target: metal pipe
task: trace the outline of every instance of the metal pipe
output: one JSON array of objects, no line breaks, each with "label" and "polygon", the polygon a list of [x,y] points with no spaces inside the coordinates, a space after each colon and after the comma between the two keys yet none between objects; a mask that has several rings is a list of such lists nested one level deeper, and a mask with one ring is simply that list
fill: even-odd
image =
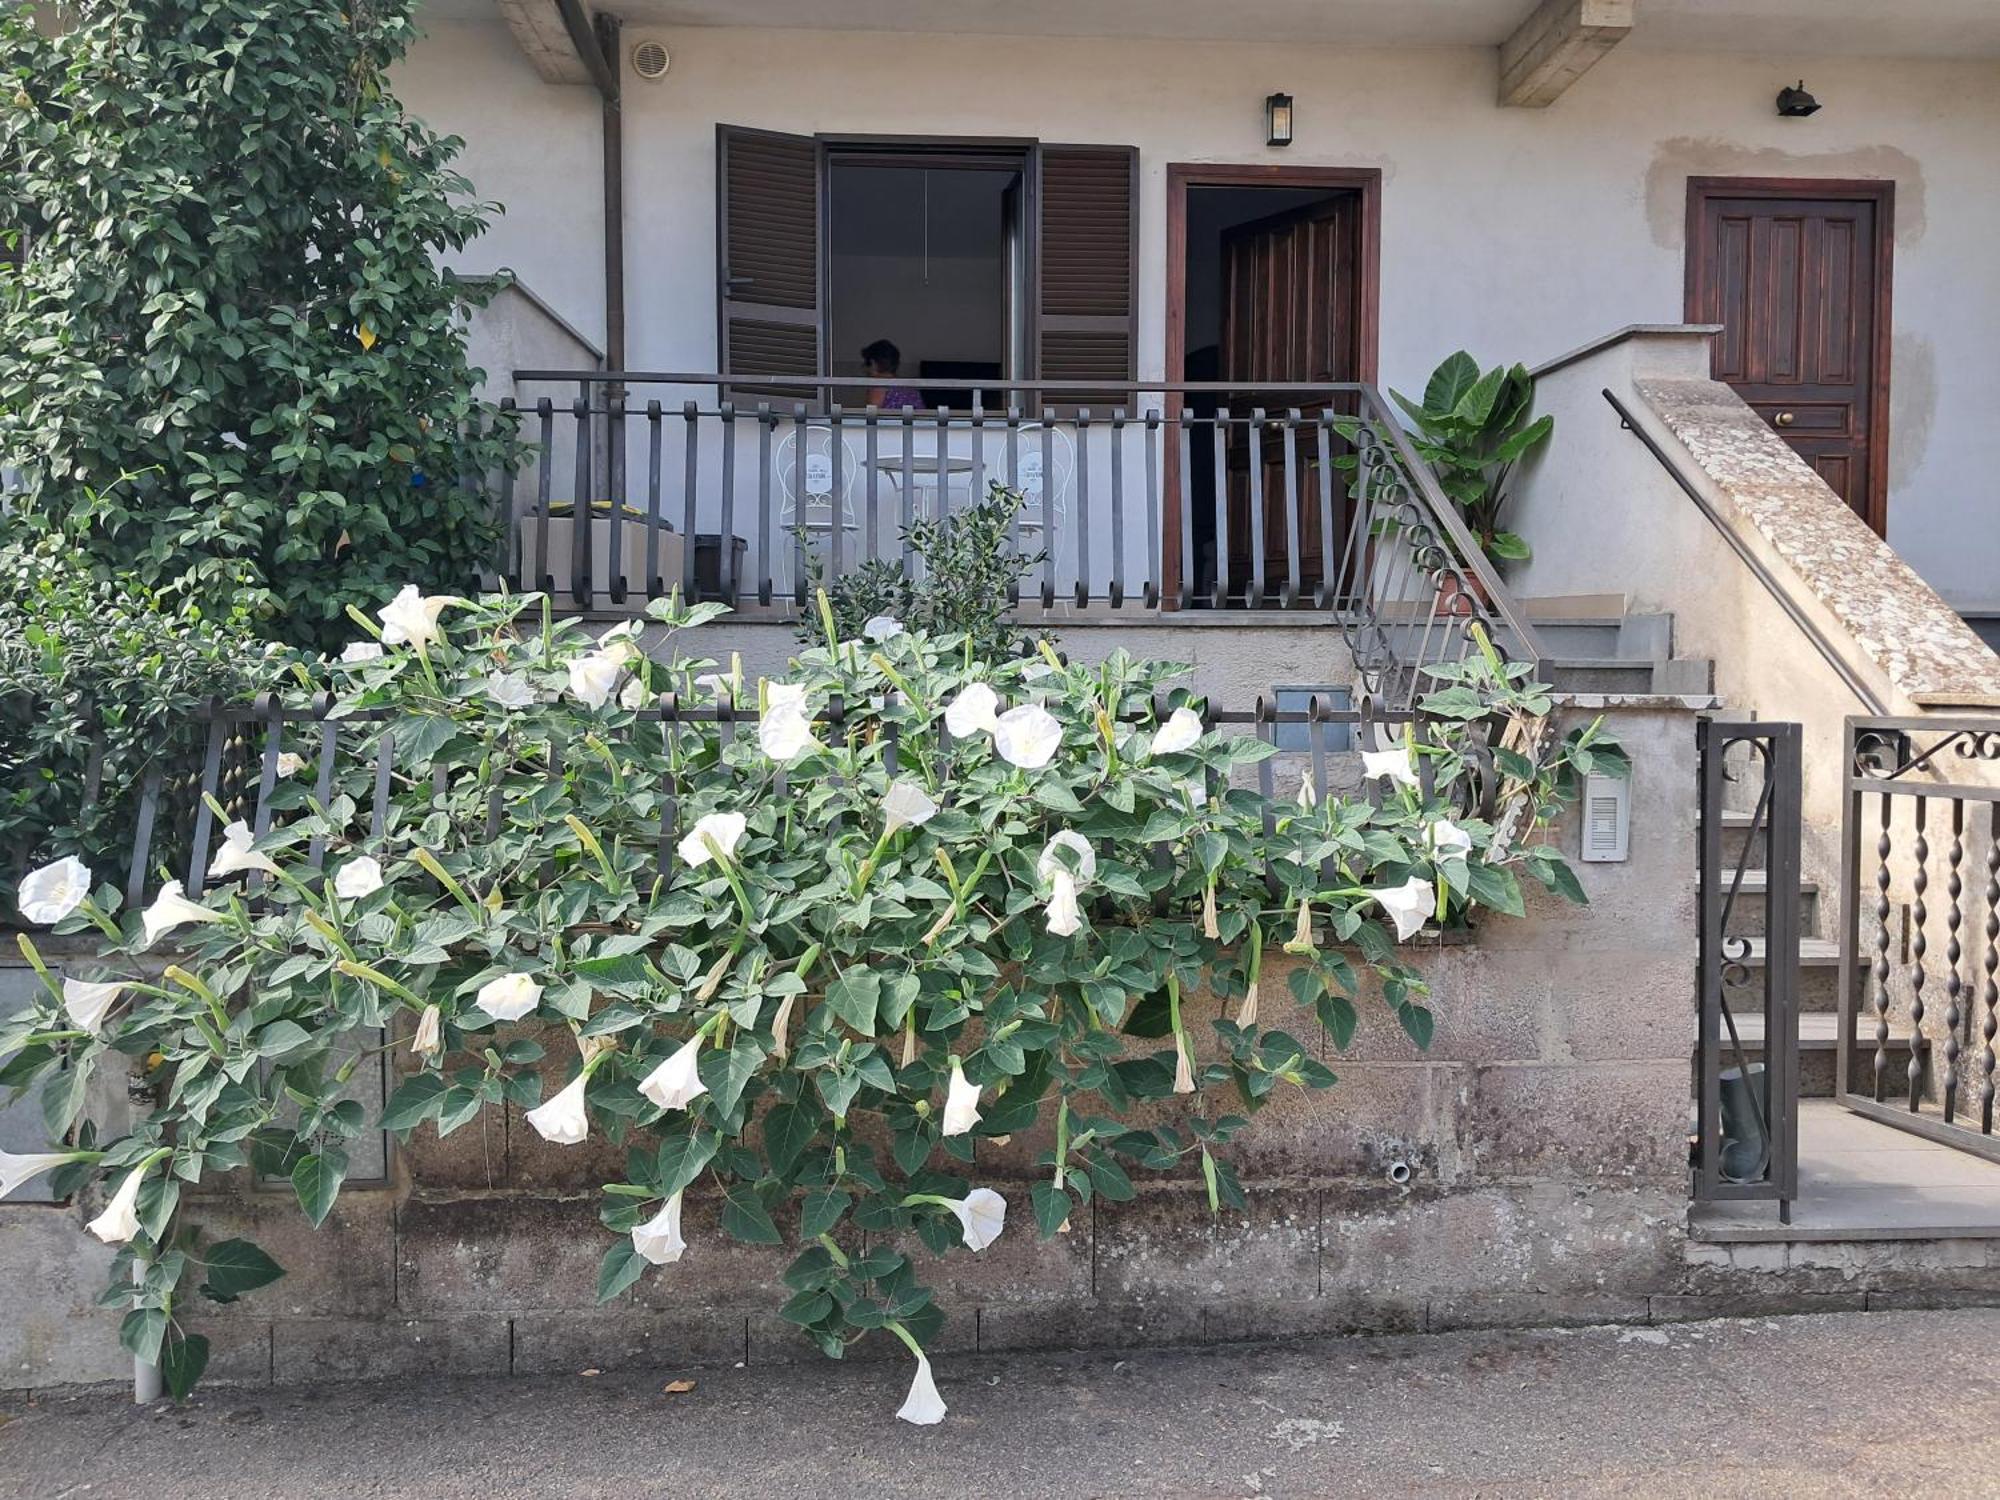
[{"label": "metal pipe", "polygon": [[1623,427],[1635,435],[1689,498],[1853,694],[1876,715],[1888,714],[1887,706],[1853,670],[1817,626],[1778,584],[1769,570],[1757,559],[1649,432],[1639,426],[1630,411],[1608,387],[1600,392],[1620,418]]},{"label": "metal pipe", "polygon": [[590,21],[583,8],[582,0],[554,0],[570,38],[572,46],[601,96],[616,98],[618,91],[617,75],[606,63],[605,56],[599,49]]}]

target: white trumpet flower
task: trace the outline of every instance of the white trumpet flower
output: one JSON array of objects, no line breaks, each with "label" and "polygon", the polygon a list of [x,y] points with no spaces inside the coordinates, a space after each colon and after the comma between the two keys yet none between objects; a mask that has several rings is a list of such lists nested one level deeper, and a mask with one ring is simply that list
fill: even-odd
[{"label": "white trumpet flower", "polygon": [[5,1199],[36,1176],[78,1159],[76,1153],[68,1152],[19,1154],[0,1151],[0,1199]]},{"label": "white trumpet flower", "polygon": [[1199,715],[1185,705],[1177,708],[1153,738],[1150,754],[1161,755],[1183,753],[1193,748],[1202,738],[1204,731]]},{"label": "white trumpet flower", "polygon": [[142,1166],[131,1170],[122,1181],[103,1211],[86,1225],[88,1231],[107,1244],[125,1244],[137,1235],[141,1228],[136,1209],[137,1200],[146,1168]]},{"label": "white trumpet flower", "polygon": [[935,1425],[942,1421],[948,1409],[937,1390],[928,1358],[920,1353],[917,1357],[917,1368],[905,1401],[897,1413],[898,1418],[916,1425]]},{"label": "white trumpet flower", "polygon": [[996,730],[1000,700],[992,687],[984,682],[973,682],[962,689],[947,706],[944,714],[946,730],[956,739],[968,739],[978,733],[992,734]]},{"label": "white trumpet flower", "polygon": [[307,763],[304,757],[294,752],[285,751],[276,756],[275,769],[276,775],[281,779],[287,779],[297,774],[305,768]]},{"label": "white trumpet flower", "polygon": [[353,901],[364,899],[382,888],[384,881],[379,862],[373,856],[359,856],[345,863],[336,875],[333,885],[335,894],[342,900]]},{"label": "white trumpet flower", "polygon": [[559,1092],[534,1109],[527,1111],[524,1118],[544,1140],[561,1145],[571,1145],[583,1142],[588,1136],[588,1118],[585,1103],[585,1092],[590,1078],[587,1068]]},{"label": "white trumpet flower", "polygon": [[998,1239],[1003,1232],[1007,1207],[1004,1197],[992,1189],[982,1187],[971,1190],[965,1198],[948,1205],[961,1224],[963,1242],[972,1251],[979,1252]]},{"label": "white trumpet flower", "polygon": [[1431,881],[1418,877],[1412,877],[1399,887],[1369,890],[1368,895],[1379,903],[1393,920],[1399,942],[1406,941],[1419,931],[1436,910],[1436,891]]},{"label": "white trumpet flower", "polygon": [[870,641],[878,644],[892,639],[905,633],[905,628],[901,622],[890,616],[879,615],[870,618],[864,625],[862,631],[863,636]]},{"label": "white trumpet flower", "polygon": [[1362,751],[1363,779],[1386,778],[1393,784],[1412,787],[1420,785],[1411,750],[1407,743],[1382,751]]},{"label": "white trumpet flower", "polygon": [[1083,921],[1074,878],[1065,870],[1056,872],[1051,878],[1051,895],[1045,906],[1046,930],[1054,936],[1069,937],[1081,930]]},{"label": "white trumpet flower", "polygon": [[887,832],[892,833],[905,826],[921,826],[930,820],[939,810],[937,804],[915,783],[905,780],[897,780],[887,789],[882,802]]},{"label": "white trumpet flower", "polygon": [[1063,730],[1058,720],[1039,704],[1023,704],[1002,714],[995,721],[993,733],[996,748],[1001,757],[1010,764],[1025,770],[1037,770],[1047,765],[1060,749]]},{"label": "white trumpet flower", "polygon": [[484,682],[487,697],[494,704],[502,709],[517,710],[532,706],[537,700],[537,694],[524,673],[497,673],[488,676]]},{"label": "white trumpet flower", "polygon": [[354,641],[344,647],[339,658],[342,663],[349,665],[363,664],[381,659],[384,655],[383,646],[373,641]]},{"label": "white trumpet flower", "polygon": [[746,833],[747,821],[743,814],[734,812],[712,812],[701,817],[678,843],[677,850],[683,862],[690,868],[697,868],[710,862],[718,850],[724,862],[733,862],[735,851]]},{"label": "white trumpet flower", "polygon": [[572,659],[567,663],[568,685],[571,694],[591,708],[602,708],[609,700],[625,667],[625,655],[621,649],[595,651]]},{"label": "white trumpet flower", "polygon": [[93,1035],[101,1034],[107,1015],[127,986],[121,982],[92,982],[65,977],[62,983],[63,1005],[66,1015],[77,1025]]},{"label": "white trumpet flower", "polygon": [[1470,833],[1447,819],[1438,819],[1427,826],[1426,840],[1434,858],[1465,857],[1471,853],[1473,841]]},{"label": "white trumpet flower", "polygon": [[682,1192],[676,1192],[666,1200],[664,1205],[654,1217],[632,1229],[631,1238],[634,1250],[639,1256],[655,1266],[678,1262],[687,1248],[681,1230]]},{"label": "white trumpet flower", "polygon": [[544,988],[528,973],[513,973],[490,980],[480,988],[475,997],[474,1005],[494,1020],[504,1022],[520,1019],[536,1009]]},{"label": "white trumpet flower", "polygon": [[222,878],[253,870],[273,875],[279,873],[276,864],[266,855],[253,849],[254,836],[247,823],[240,819],[231,822],[224,829],[222,846],[218,850],[209,871],[213,877]]},{"label": "white trumpet flower", "polygon": [[1260,994],[1260,982],[1254,979],[1248,982],[1247,992],[1236,1019],[1236,1025],[1243,1030],[1258,1025]]},{"label": "white trumpet flower", "polygon": [[959,1059],[953,1058],[940,1133],[947,1137],[967,1134],[982,1117],[977,1107],[981,1088],[965,1078]]},{"label": "white trumpet flower", "polygon": [[464,603],[462,599],[451,596],[424,597],[415,584],[404,586],[390,603],[377,613],[383,625],[382,642],[387,645],[408,644],[423,648],[440,635],[439,616],[445,608]]},{"label": "white trumpet flower", "polygon": [[760,717],[758,728],[759,746],[767,756],[780,764],[786,764],[818,746],[811,728],[811,710],[806,700],[807,690],[804,685],[773,682],[766,687],[766,705]]},{"label": "white trumpet flower", "polygon": [[410,1050],[414,1054],[427,1060],[433,1059],[443,1051],[441,1008],[435,1004],[428,1004],[422,1009],[414,1034]]},{"label": "white trumpet flower", "polygon": [[1084,835],[1066,829],[1058,832],[1051,837],[1038,859],[1037,872],[1040,879],[1049,880],[1056,872],[1067,872],[1069,868],[1056,853],[1059,848],[1069,850],[1075,857],[1075,877],[1080,884],[1087,884],[1095,878],[1096,860],[1094,849]]},{"label": "white trumpet flower", "polygon": [[642,677],[635,675],[626,684],[619,694],[619,703],[622,709],[635,712],[644,708],[648,702],[649,694],[646,684]]},{"label": "white trumpet flower", "polygon": [[89,895],[93,876],[89,868],[76,856],[68,856],[32,871],[18,883],[16,899],[19,910],[26,920],[37,925],[53,926],[73,913]]},{"label": "white trumpet flower", "polygon": [[1189,1094],[1194,1092],[1196,1087],[1192,1070],[1192,1060],[1187,1044],[1184,1030],[1177,1028],[1174,1033],[1176,1056],[1176,1071],[1172,1091],[1177,1094]]},{"label": "white trumpet flower", "polygon": [[170,880],[164,884],[153,902],[142,914],[143,946],[149,947],[163,935],[189,923],[214,923],[224,920],[221,914],[186,898],[180,880]]},{"label": "white trumpet flower", "polygon": [[705,1039],[704,1034],[697,1034],[649,1073],[639,1086],[640,1092],[663,1110],[685,1110],[694,1099],[708,1091],[698,1074],[699,1055]]},{"label": "white trumpet flower", "polygon": [[[1038,878],[1049,885],[1051,894],[1045,908],[1048,932],[1061,937],[1073,936],[1083,926],[1078,897],[1080,888],[1095,878],[1096,855],[1087,839],[1072,830],[1060,830],[1049,840],[1037,862]],[[1058,849],[1068,849],[1075,857],[1074,872],[1057,853]]]},{"label": "white trumpet flower", "polygon": [[782,1061],[788,1056],[788,1030],[798,996],[793,992],[784,997],[772,1021],[772,1029],[774,1037],[774,1055]]}]

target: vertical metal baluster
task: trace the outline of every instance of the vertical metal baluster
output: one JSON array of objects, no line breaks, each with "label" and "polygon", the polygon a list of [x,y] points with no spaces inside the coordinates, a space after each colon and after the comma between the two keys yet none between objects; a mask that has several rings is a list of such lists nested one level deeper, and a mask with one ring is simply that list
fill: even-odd
[{"label": "vertical metal baluster", "polygon": [[1246,601],[1250,608],[1261,608],[1266,598],[1266,572],[1267,518],[1265,510],[1263,444],[1266,413],[1261,407],[1252,407],[1247,435],[1246,462],[1249,492],[1249,533],[1251,560],[1251,579]]},{"label": "vertical metal baluster", "polygon": [[1232,419],[1228,407],[1219,407],[1213,419],[1212,467],[1214,480],[1215,544],[1215,577],[1212,603],[1217,610],[1226,607],[1230,593],[1229,501],[1227,467],[1227,448]]},{"label": "vertical metal baluster", "polygon": [[684,485],[682,500],[682,574],[681,585],[683,600],[690,604],[699,600],[696,569],[697,555],[696,537],[699,472],[699,449],[700,415],[696,401],[689,400],[684,403],[682,411],[685,432]]},{"label": "vertical metal baluster", "polygon": [[737,601],[732,540],[734,532],[735,499],[736,415],[733,402],[726,401],[719,403],[720,441],[720,512],[717,537],[717,578],[718,596],[721,602],[734,606]]},{"label": "vertical metal baluster", "polygon": [[661,513],[662,493],[663,441],[662,406],[658,400],[650,400],[645,408],[648,433],[647,488],[647,537],[644,593],[648,599],[662,597],[664,590],[659,564],[659,539],[663,522]]},{"label": "vertical metal baluster", "polygon": [[901,409],[902,443],[900,468],[899,517],[902,539],[902,570],[905,578],[911,575],[913,564],[913,553],[909,533],[913,517],[914,461],[913,447],[914,425],[914,408],[906,404]]},{"label": "vertical metal baluster", "polygon": [[593,487],[590,403],[586,384],[572,403],[575,431],[575,446],[571,527],[572,543],[570,587],[573,601],[580,609],[591,605],[592,582],[590,568],[590,524],[593,514]]},{"label": "vertical metal baluster", "polygon": [[209,847],[213,826],[213,815],[208,803],[209,797],[219,798],[221,763],[229,726],[221,708],[211,700],[209,711],[212,716],[204,760],[184,888],[191,897],[198,899],[205,879]]},{"label": "vertical metal baluster", "polygon": [[1947,856],[1947,998],[1943,1118],[1948,1125],[1954,1121],[1959,1085],[1959,1059],[1962,1052],[1961,1029],[1964,1013],[1962,1005],[1964,982],[1961,970],[1962,948],[1959,933],[1962,920],[1961,907],[1964,803],[1961,797],[1952,800],[1952,839]]},{"label": "vertical metal baluster", "polygon": [[[1151,844],[1149,859],[1154,871],[1170,874],[1174,863],[1166,842],[1162,840]],[[1170,714],[1166,692],[1154,690],[1151,701],[1154,724],[1163,724]],[[1163,881],[1153,895],[1152,908],[1155,915],[1165,916],[1169,909],[1169,881]]]},{"label": "vertical metal baluster", "polygon": [[768,606],[771,601],[771,548],[773,448],[777,419],[770,404],[767,400],[758,404],[757,415],[759,438],[759,470],[757,596],[759,604]]},{"label": "vertical metal baluster", "polygon": [[950,498],[950,409],[948,405],[940,405],[934,413],[936,477],[936,502],[934,520],[943,521],[951,514]]},{"label": "vertical metal baluster", "polygon": [[[283,749],[283,707],[274,694],[267,693],[259,696],[255,706],[257,716],[266,720],[266,733],[255,802],[250,823],[253,838],[261,838],[270,830],[272,815],[271,802],[276,788],[278,759]],[[245,895],[254,899],[267,881],[262,872],[252,870],[245,881]]]},{"label": "vertical metal baluster", "polygon": [[[807,489],[810,431],[805,403],[798,402],[793,409],[794,501],[792,516],[792,542],[794,553],[793,588],[795,606],[802,611],[806,608],[808,563],[806,539],[810,533],[806,515],[811,501]],[[832,488],[828,499],[829,515],[837,519],[842,506],[845,450],[840,426],[829,426],[829,460]]]},{"label": "vertical metal baluster", "polygon": [[[1310,696],[1307,708],[1308,745],[1316,796],[1323,798],[1327,796],[1327,759],[1328,755],[1326,721],[1330,702],[1324,695],[1316,693]],[[1320,874],[1323,883],[1331,882],[1337,869],[1331,856],[1321,861]]]},{"label": "vertical metal baluster", "polygon": [[385,834],[391,794],[394,747],[394,738],[391,726],[385,723],[378,745],[370,822],[370,840],[378,840]]},{"label": "vertical metal baluster", "polygon": [[623,604],[626,594],[623,537],[627,512],[625,482],[625,415],[623,385],[608,387],[606,409],[608,502],[608,579],[604,581],[613,604]]},{"label": "vertical metal baluster", "polygon": [[134,910],[143,904],[148,859],[157,812],[162,778],[161,767],[156,763],[148,769],[142,784],[140,804],[135,821],[133,848],[125,895],[125,906]]},{"label": "vertical metal baluster", "polygon": [[[321,738],[315,787],[315,796],[322,810],[331,805],[339,721],[324,716],[332,709],[332,698],[322,694],[319,709],[321,716]],[[308,865],[316,872],[323,868],[327,840],[324,833],[315,833],[309,842]]]},{"label": "vertical metal baluster", "polygon": [[[521,581],[518,575],[519,551],[519,520],[516,510],[517,465],[510,461],[500,473],[500,504],[504,526],[501,541],[502,555],[495,571],[498,577],[509,582],[509,587],[518,591]],[[502,426],[513,426],[509,419],[517,416],[518,407],[515,398],[508,396],[499,401]]]},{"label": "vertical metal baluster", "polygon": [[[1006,453],[1007,487],[1018,498],[1020,494],[1019,442],[1023,411],[1017,404],[1010,404],[1007,412]],[[1021,506],[1017,503],[1009,524],[1009,544],[1012,555],[1018,559],[1021,555],[1021,545],[1019,515]],[[1018,576],[1008,583],[1008,596],[1010,604],[1018,605],[1020,594]]]},{"label": "vertical metal baluster", "polygon": [[[872,404],[866,407],[865,424],[865,464],[868,475],[866,489],[864,522],[866,555],[872,559],[880,556],[878,533],[880,460],[879,446],[880,420],[879,408]],[[844,523],[844,513],[837,503],[830,511],[830,530],[839,529]]]},{"label": "vertical metal baluster", "polygon": [[[1073,596],[1078,607],[1087,606],[1091,595],[1092,571],[1090,566],[1089,447],[1090,410],[1086,407],[1079,409],[1077,421],[1077,500],[1074,529],[1076,538],[1076,580]],[[1045,490],[1050,481],[1045,473]]]},{"label": "vertical metal baluster", "polygon": [[1928,861],[1929,847],[1926,832],[1928,798],[1920,794],[1915,798],[1915,840],[1913,851],[1916,868],[1912,880],[1910,963],[1911,998],[1909,1011],[1911,1024],[1910,1057],[1906,1069],[1909,1110],[1914,1113],[1919,1110],[1922,1067],[1922,1024],[1925,1014],[1924,991],[1927,975],[1924,961],[1928,947],[1926,929],[1928,911],[1925,896],[1929,883]]},{"label": "vertical metal baluster", "polygon": [[1302,601],[1301,522],[1300,515],[1302,500],[1297,480],[1296,448],[1297,430],[1303,418],[1299,408],[1290,408],[1283,425],[1284,515],[1288,546],[1288,576],[1282,601],[1287,608],[1297,607]]},{"label": "vertical metal baluster", "polygon": [[1057,497],[1053,459],[1055,412],[1045,404],[1041,409],[1041,427],[1040,431],[1043,541],[1042,584],[1042,603],[1045,610],[1053,608],[1055,594],[1056,555],[1059,545],[1059,530],[1057,510]]},{"label": "vertical metal baluster", "polygon": [[1377,481],[1372,460],[1372,434],[1365,428],[1357,432],[1355,481],[1352,487],[1351,504],[1338,573],[1337,588],[1343,610],[1350,611],[1359,619],[1367,618],[1369,574],[1374,570],[1368,550]]},{"label": "vertical metal baluster", "polygon": [[1154,568],[1162,562],[1160,547],[1162,498],[1160,494],[1158,443],[1160,439],[1160,412],[1149,407],[1144,413],[1143,426],[1144,509],[1146,528],[1146,559],[1142,573],[1142,599],[1148,610],[1160,604],[1160,592],[1154,585]]},{"label": "vertical metal baluster", "polygon": [[[1276,818],[1273,757],[1267,756],[1257,764],[1258,785],[1260,795],[1262,828],[1267,849],[1274,839]],[[1255,702],[1256,736],[1267,744],[1276,747],[1276,702],[1259,693]],[[1280,883],[1267,855],[1262,869],[1266,894],[1274,898],[1280,894]]]},{"label": "vertical metal baluster", "polygon": [[1111,537],[1110,547],[1111,573],[1107,597],[1113,609],[1121,606],[1124,600],[1125,554],[1123,463],[1122,455],[1127,414],[1124,408],[1114,408],[1110,433],[1110,515]]},{"label": "vertical metal baluster", "polygon": [[1996,1056],[1995,1039],[2000,1033],[2000,803],[1989,803],[1989,814],[1985,926],[1986,950],[1984,962],[1983,1009],[1981,1072],[1981,1131],[1990,1135],[1993,1130]]},{"label": "vertical metal baluster", "polygon": [[544,396],[536,402],[538,430],[536,549],[536,577],[531,587],[541,592],[554,594],[554,579],[550,564],[549,541],[552,488],[553,409],[551,398]]},{"label": "vertical metal baluster", "polygon": [[972,437],[971,455],[972,466],[969,484],[969,504],[978,505],[986,496],[986,467],[984,451],[984,425],[985,421],[984,388],[972,391],[971,412],[971,425]]},{"label": "vertical metal baluster", "polygon": [[[660,725],[668,746],[668,758],[661,807],[656,859],[656,869],[661,877],[670,879],[673,869],[674,852],[678,839],[678,734],[680,719],[678,694],[670,692],[662,696],[660,707]],[[794,451],[802,459],[802,446]],[[795,509],[795,522],[799,513]]]},{"label": "vertical metal baluster", "polygon": [[1179,414],[1178,438],[1179,452],[1178,478],[1179,482],[1180,577],[1177,604],[1183,608],[1192,607],[1195,590],[1195,570],[1192,487],[1191,415],[1184,407]]},{"label": "vertical metal baluster", "polygon": [[1316,600],[1318,608],[1332,608],[1338,596],[1338,580],[1335,562],[1335,518],[1333,481],[1334,469],[1331,445],[1333,415],[1330,411],[1320,413],[1316,424],[1322,578]]}]

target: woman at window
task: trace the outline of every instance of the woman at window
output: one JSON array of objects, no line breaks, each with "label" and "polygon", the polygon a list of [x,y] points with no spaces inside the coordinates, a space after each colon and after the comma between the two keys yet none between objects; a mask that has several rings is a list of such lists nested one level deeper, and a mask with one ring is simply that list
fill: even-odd
[{"label": "woman at window", "polygon": [[900,349],[886,337],[872,342],[859,351],[865,372],[870,379],[881,383],[871,387],[867,394],[867,403],[886,410],[897,410],[905,407],[922,408],[927,404],[920,392],[909,386],[895,383],[900,367]]}]

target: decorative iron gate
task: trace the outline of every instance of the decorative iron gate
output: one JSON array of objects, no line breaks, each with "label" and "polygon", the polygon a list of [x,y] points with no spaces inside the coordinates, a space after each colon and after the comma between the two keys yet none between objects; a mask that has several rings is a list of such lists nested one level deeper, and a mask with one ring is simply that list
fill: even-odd
[{"label": "decorative iron gate", "polygon": [[2000,1160],[2000,1139],[1995,1136],[1995,1039],[2000,1030],[2000,771],[2000,718],[1923,717],[1847,719],[1843,768],[1846,797],[1841,888],[1842,953],[1837,1084],[1840,1102],[1856,1113],[1947,1144]]},{"label": "decorative iron gate", "polygon": [[[1784,1222],[1797,1195],[1798,1005],[1800,865],[1801,731],[1798,724],[1700,721],[1697,726],[1700,789],[1699,886],[1699,1032],[1696,1081],[1697,1127],[1694,1157],[1695,1199],[1776,1199]],[[1764,933],[1753,935],[1751,891],[1761,858]]]}]

